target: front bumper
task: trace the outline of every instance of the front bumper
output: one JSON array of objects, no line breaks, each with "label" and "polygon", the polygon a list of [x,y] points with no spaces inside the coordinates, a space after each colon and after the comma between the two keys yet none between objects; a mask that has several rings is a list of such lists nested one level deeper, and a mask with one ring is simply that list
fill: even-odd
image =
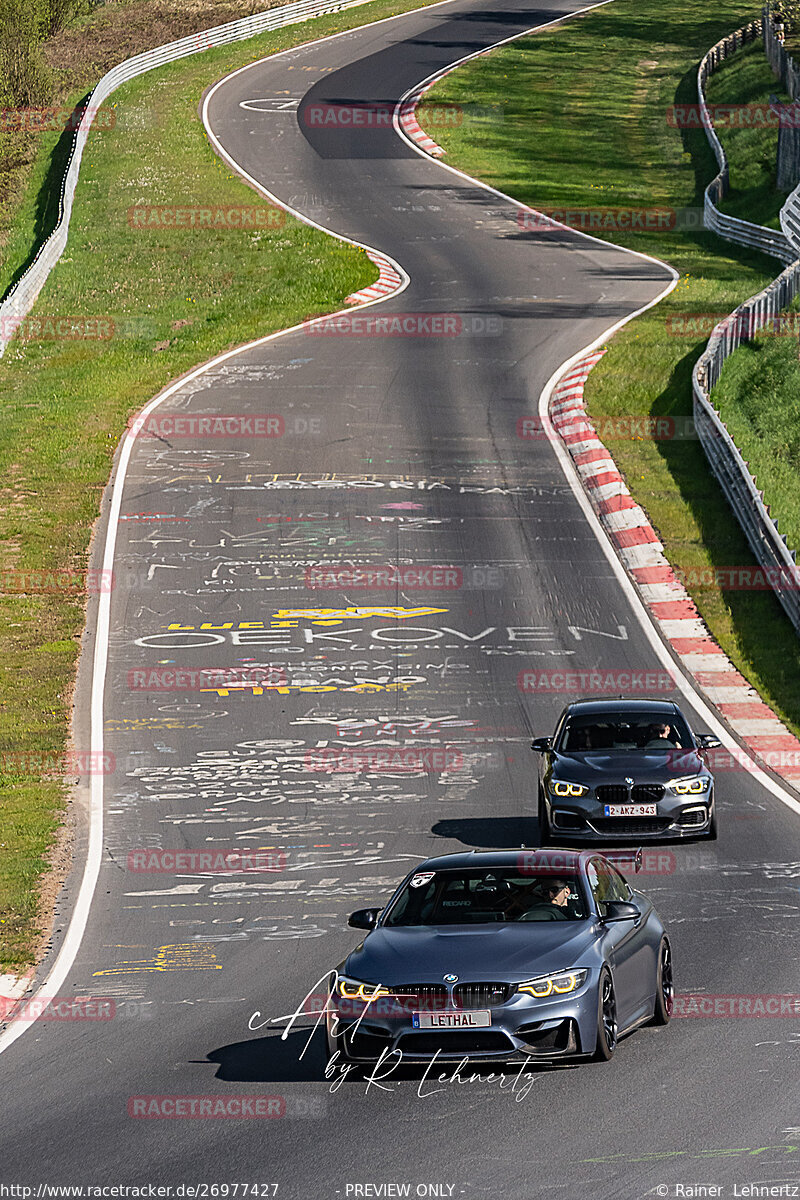
[{"label": "front bumper", "polygon": [[542,1000],[517,992],[502,1004],[491,1006],[491,1026],[465,1030],[415,1029],[413,1023],[414,1002],[405,1000],[399,1005],[390,998],[367,1005],[361,1002],[331,999],[331,1008],[326,1017],[330,1046],[336,1045],[348,1060],[372,1064],[380,1057],[400,1051],[403,1062],[459,1061],[465,1058],[509,1062],[531,1059],[546,1061],[594,1052],[597,1031],[597,972],[591,972],[582,987],[564,996]]},{"label": "front bumper", "polygon": [[667,793],[656,805],[656,816],[640,816],[612,817],[604,815],[605,804],[597,800],[593,794],[578,799],[557,797],[551,794],[548,798],[548,814],[552,832],[560,838],[602,842],[613,840],[627,840],[692,839],[709,833],[714,809],[714,785],[704,794],[678,796]]}]

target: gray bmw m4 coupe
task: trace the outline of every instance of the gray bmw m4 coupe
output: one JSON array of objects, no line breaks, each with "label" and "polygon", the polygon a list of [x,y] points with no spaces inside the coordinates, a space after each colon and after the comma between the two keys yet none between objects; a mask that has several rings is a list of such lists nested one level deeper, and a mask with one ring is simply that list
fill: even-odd
[{"label": "gray bmw m4 coupe", "polygon": [[713,777],[702,755],[721,743],[709,734],[694,735],[677,704],[663,700],[577,700],[564,708],[552,737],[534,739],[531,747],[541,754],[538,787],[539,842],[546,846],[551,840],[607,843],[612,840],[677,839],[718,836]]},{"label": "gray bmw m4 coupe", "polygon": [[527,1058],[547,1061],[576,1056],[610,1060],[619,1038],[646,1023],[667,1024],[673,1007],[672,951],[662,923],[649,899],[632,889],[613,864],[592,850],[524,850],[467,852],[427,859],[405,878],[384,909],[365,909],[351,914],[349,925],[370,931],[332,974],[326,1016],[329,1055],[339,1063],[424,1062],[469,1058],[512,1062]]}]

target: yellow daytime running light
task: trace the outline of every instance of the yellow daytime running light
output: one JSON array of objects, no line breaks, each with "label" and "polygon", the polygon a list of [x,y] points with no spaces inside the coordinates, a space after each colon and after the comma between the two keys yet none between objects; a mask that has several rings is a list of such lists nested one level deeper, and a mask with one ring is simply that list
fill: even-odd
[{"label": "yellow daytime running light", "polygon": [[387,989],[380,986],[339,977],[337,983],[339,995],[343,998],[350,1000],[358,1000],[366,1003],[391,994]]},{"label": "yellow daytime running light", "polygon": [[583,785],[555,779],[552,783],[552,790],[555,795],[561,797],[571,796],[576,797],[584,795],[589,789]]},{"label": "yellow daytime running light", "polygon": [[553,993],[560,994],[566,994],[580,987],[586,978],[586,970],[578,970],[578,971],[562,973],[529,981],[518,985],[518,990],[539,998],[545,998]]},{"label": "yellow daytime running light", "polygon": [[705,777],[700,776],[671,782],[671,788],[678,794],[698,794],[702,793],[706,790],[707,782]]}]

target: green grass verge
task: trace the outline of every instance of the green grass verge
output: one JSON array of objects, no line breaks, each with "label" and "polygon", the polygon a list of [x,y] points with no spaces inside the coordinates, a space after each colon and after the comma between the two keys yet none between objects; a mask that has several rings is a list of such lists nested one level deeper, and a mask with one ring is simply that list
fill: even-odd
[{"label": "green grass verge", "polygon": [[[129,415],[174,377],[232,346],[296,323],[309,314],[337,309],[348,294],[375,280],[378,271],[365,255],[289,218],[283,228],[258,230],[136,230],[128,224],[128,209],[134,204],[248,205],[263,203],[212,153],[197,112],[203,90],[223,74],[269,53],[422,5],[417,0],[366,5],[184,60],[132,81],[111,98],[119,116],[114,130],[91,135],[85,152],[67,250],[40,295],[33,316],[111,317],[117,334],[107,341],[14,341],[0,362],[3,421],[0,436],[0,542],[2,550],[0,659],[0,970],[30,964],[42,924],[37,887],[64,810],[65,786],[31,764],[1,757],[21,753],[53,762],[63,757],[84,609],[82,594],[16,594],[16,572],[85,571],[89,538],[115,449]],[[47,181],[49,148],[44,138],[26,210],[27,215],[50,202],[36,188]],[[25,214],[21,215],[19,247],[25,247]]]},{"label": "green grass verge", "polygon": [[[647,206],[700,207],[704,188],[717,171],[703,131],[675,129],[667,123],[668,106],[696,104],[695,80],[699,58],[720,38],[759,14],[738,0],[689,0],[677,9],[665,0],[619,0],[558,28],[522,39],[456,70],[427,94],[427,102],[503,107],[504,121],[474,120],[430,133],[447,149],[447,161],[535,207]],[[669,231],[607,236],[609,240],[661,258],[680,271],[680,283],[660,305],[619,331],[590,377],[586,391],[590,415],[598,418],[692,415],[691,370],[708,336],[675,336],[676,316],[712,313],[718,320],[776,276],[781,266],[774,260],[735,248],[707,232]],[[713,574],[713,567],[753,563],[749,549],[696,441],[632,438],[608,443],[635,499],[645,508],[676,568]],[[690,588],[703,618],[726,653],[795,731],[800,734],[800,643],[772,593],[733,591],[712,587]],[[715,99],[723,93],[725,72],[740,70],[735,58],[714,81]],[[762,179],[755,178],[756,204],[763,202]],[[750,69],[750,55],[744,55],[743,68]]]},{"label": "green grass verge", "polygon": [[800,550],[800,364],[798,360],[798,306],[795,302],[789,330],[782,336],[760,333],[753,341],[745,343],[725,362],[718,385],[712,390],[712,399],[754,476],[791,549]]}]

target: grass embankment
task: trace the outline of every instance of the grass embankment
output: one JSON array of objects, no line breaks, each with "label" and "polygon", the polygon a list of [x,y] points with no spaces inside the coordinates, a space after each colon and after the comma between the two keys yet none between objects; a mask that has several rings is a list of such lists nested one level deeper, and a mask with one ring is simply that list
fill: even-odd
[{"label": "grass embankment", "polygon": [[709,78],[705,94],[710,105],[732,106],[730,117],[715,121],[717,132],[729,162],[729,192],[719,206],[721,210],[733,216],[780,230],[779,211],[787,196],[775,187],[778,134],[777,126],[768,123],[779,119],[770,107],[770,96],[787,105],[790,99],[773,75],[765,56],[762,43],[758,40],[737,53],[724,67]]},{"label": "grass embankment", "polygon": [[[503,104],[504,119],[430,131],[448,151],[447,161],[537,208],[659,207],[700,209],[703,189],[718,170],[702,129],[678,129],[666,118],[669,107],[695,105],[697,63],[715,41],[758,15],[752,7],[735,1],[690,0],[677,9],[665,0],[654,0],[644,8],[637,0],[620,0],[555,29],[522,39],[456,70],[427,94],[429,103]],[[739,249],[704,231],[680,230],[603,234],[611,241],[666,260],[680,272],[680,282],[667,299],[615,335],[604,357],[591,373],[586,391],[589,411],[594,419],[663,417],[690,418],[692,411],[691,372],[711,329],[676,336],[686,314],[710,314],[720,319],[779,274],[778,261]],[[752,555],[696,440],[636,438],[608,442],[636,500],[646,509],[675,567],[706,579],[723,566],[753,563]],[[800,643],[772,593],[725,590],[716,585],[690,588],[702,616],[729,657],[796,732],[800,732]],[[740,136],[727,129],[721,133],[732,155],[731,176],[738,190],[733,200],[739,211],[759,220],[770,205],[761,163],[771,161],[773,130]],[[712,98],[718,103],[740,85],[761,96],[770,73],[752,51],[732,59],[712,81]]]},{"label": "grass embankment", "polygon": [[[90,533],[116,445],[130,415],[172,378],[229,347],[339,306],[347,295],[375,279],[378,271],[365,255],[289,218],[281,229],[133,229],[127,211],[136,204],[214,207],[263,203],[212,154],[197,113],[201,92],[218,77],[252,60],[305,41],[420,6],[419,0],[366,5],[184,60],[132,81],[110,99],[118,116],[114,129],[91,134],[84,156],[67,251],[40,295],[33,317],[111,317],[117,333],[107,341],[14,341],[0,363],[3,426],[0,430],[0,543],[4,561],[0,586],[0,755],[31,754],[31,761],[0,759],[0,971],[31,963],[44,917],[38,910],[39,885],[64,807],[64,785],[35,764],[62,760],[67,734],[70,697],[84,616],[82,590],[38,593],[19,573],[85,571]],[[34,183],[47,183],[47,146],[41,145]],[[43,209],[50,201],[34,187],[25,204]]]},{"label": "grass embankment", "polygon": [[724,365],[719,383],[712,393],[712,399],[751,470],[790,549],[800,550],[800,364],[798,360],[798,332],[800,328],[800,313],[796,303],[789,321],[759,335],[751,342],[744,343]]},{"label": "grass embankment", "polygon": [[[71,142],[71,134],[65,131],[65,117],[113,65],[138,53],[191,34],[278,5],[285,0],[101,0],[86,11],[75,14],[66,26],[37,44],[33,54],[39,66],[36,72],[36,100],[15,101],[6,80],[0,78],[0,107],[9,114],[0,127],[0,297],[30,262],[40,241],[51,230],[57,218],[60,181]],[[18,103],[39,110],[52,108],[60,113],[62,131],[37,131],[25,119],[16,125],[13,118]],[[0,13],[0,22],[14,22],[13,12]],[[25,38],[17,28],[11,33],[20,47]],[[36,27],[35,0],[27,0],[34,9],[33,22]]]}]

